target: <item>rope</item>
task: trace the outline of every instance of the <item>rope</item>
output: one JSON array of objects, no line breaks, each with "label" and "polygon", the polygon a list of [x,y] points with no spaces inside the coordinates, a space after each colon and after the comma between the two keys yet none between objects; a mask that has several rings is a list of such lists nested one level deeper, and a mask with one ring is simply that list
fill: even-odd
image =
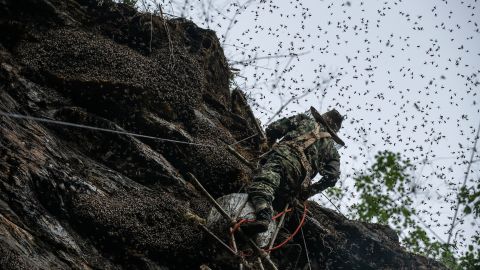
[{"label": "rope", "polygon": [[[304,203],[304,209],[303,213],[302,218],[298,226],[292,234],[286,239],[281,243],[276,246],[269,249],[264,249],[265,252],[270,252],[281,248],[295,237],[304,225],[308,209],[306,203]],[[231,231],[231,234],[235,233],[239,228],[242,224],[255,221],[255,219],[242,219],[234,225]],[[292,211],[292,208],[290,208],[285,211],[283,211],[272,217],[272,220],[275,220],[285,214]]]},{"label": "rope", "polygon": [[242,224],[250,222],[254,222],[256,220],[254,219],[240,219],[233,227],[230,233],[233,234],[237,231]]},{"label": "rope", "polygon": [[308,204],[304,203],[304,210],[301,221],[300,222],[298,226],[292,234],[286,239],[281,243],[274,247],[270,249],[265,250],[266,252],[270,252],[278,249],[282,247],[294,238],[295,235],[298,234],[298,233],[303,226],[305,222],[305,220],[307,213],[307,205]]},{"label": "rope", "polygon": [[[231,234],[235,233],[242,224],[256,221],[256,219],[250,219],[242,218],[234,225],[231,231]],[[285,211],[283,211],[272,217],[271,220],[275,220],[285,214],[292,211],[292,208],[289,208]],[[253,214],[253,212],[249,213],[246,215],[250,214]]]},{"label": "rope", "polygon": [[272,220],[275,220],[285,214],[292,211],[294,209],[292,208],[288,208],[288,209],[279,213],[273,217],[272,216]]},{"label": "rope", "polygon": [[[311,265],[310,259],[309,257],[309,253],[306,242],[303,230],[303,228],[301,228],[301,232],[304,246],[307,260],[308,264],[310,270],[312,270]],[[298,215],[297,218],[298,220]]]},{"label": "rope", "polygon": [[[151,136],[124,131],[115,130],[86,125],[62,121],[30,116],[0,111],[0,115],[11,118],[28,120],[65,126],[77,128],[86,129],[105,132],[117,134],[133,136],[134,137],[150,139],[168,142],[174,143],[206,147],[214,148],[219,146],[206,144],[189,142]],[[255,134],[230,145],[234,145],[241,142],[253,137],[258,134]]]},{"label": "rope", "polygon": [[234,143],[230,144],[230,146],[233,146],[249,139],[254,137],[258,135],[258,133],[256,133],[252,135],[238,141]]},{"label": "rope", "polygon": [[320,193],[332,204],[341,215],[345,218],[347,218],[334,203],[322,192]]}]

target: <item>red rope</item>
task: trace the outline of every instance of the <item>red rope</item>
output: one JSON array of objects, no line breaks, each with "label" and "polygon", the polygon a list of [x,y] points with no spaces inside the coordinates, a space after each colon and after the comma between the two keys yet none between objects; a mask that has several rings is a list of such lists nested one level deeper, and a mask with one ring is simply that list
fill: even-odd
[{"label": "red rope", "polygon": [[[299,232],[301,228],[304,224],[307,213],[307,206],[305,202],[304,205],[304,210],[301,221],[300,222],[298,226],[292,234],[285,240],[281,243],[274,247],[265,250],[266,252],[270,252],[278,249],[282,247],[287,243],[293,239],[295,235]],[[256,219],[240,219],[233,227],[229,233],[234,234],[243,223],[252,222],[256,221],[254,220]],[[285,211],[283,211],[272,217],[272,220],[276,220],[279,217],[287,213],[292,211],[292,208],[290,208]]]},{"label": "red rope", "polygon": [[278,249],[282,247],[287,243],[293,239],[295,235],[299,232],[302,226],[304,225],[306,216],[307,214],[307,206],[305,202],[304,204],[304,210],[301,221],[296,229],[293,234],[292,234],[286,239],[281,243],[274,247],[273,247],[270,249],[265,250],[266,252],[270,252]]},{"label": "red rope", "polygon": [[236,232],[243,223],[253,222],[256,220],[254,219],[241,219],[232,227],[234,228],[232,228],[230,233],[233,234]]},{"label": "red rope", "polygon": [[288,208],[288,209],[279,213],[273,217],[272,216],[272,220],[276,220],[279,216],[280,217],[285,214],[292,211],[292,208]]},{"label": "red rope", "polygon": [[[254,219],[240,219],[233,227],[231,231],[231,234],[235,233],[238,229],[243,223],[253,222],[256,220]],[[288,209],[279,213],[273,217],[272,216],[272,220],[275,220],[285,214],[292,211],[292,208],[288,208]]]}]

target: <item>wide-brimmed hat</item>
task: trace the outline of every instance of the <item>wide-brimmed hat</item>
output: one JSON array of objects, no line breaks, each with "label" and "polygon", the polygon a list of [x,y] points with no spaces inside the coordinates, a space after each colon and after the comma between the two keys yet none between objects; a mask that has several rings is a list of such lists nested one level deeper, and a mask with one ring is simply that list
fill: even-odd
[{"label": "wide-brimmed hat", "polygon": [[310,110],[312,114],[312,115],[316,121],[324,126],[330,134],[335,142],[345,147],[345,143],[338,137],[337,133],[341,127],[342,122],[344,118],[343,117],[336,109],[334,109],[325,113],[321,115],[320,114],[314,107],[311,107]]}]

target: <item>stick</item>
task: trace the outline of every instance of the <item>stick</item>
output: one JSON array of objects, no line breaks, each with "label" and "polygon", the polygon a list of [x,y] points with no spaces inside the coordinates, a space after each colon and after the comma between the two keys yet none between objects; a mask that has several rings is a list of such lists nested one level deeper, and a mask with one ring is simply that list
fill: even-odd
[{"label": "stick", "polygon": [[[248,202],[248,198],[242,205],[239,209],[238,213],[237,214],[234,219],[237,220],[238,220],[239,216],[240,216],[241,212],[244,208]],[[238,252],[238,249],[236,245],[236,242],[234,234],[232,234],[232,228],[230,228],[231,235],[233,244],[234,246],[234,250]],[[239,270],[244,270],[244,265],[241,263],[239,266]]]},{"label": "stick", "polygon": [[257,258],[257,259],[259,267],[261,270],[265,270],[262,262],[260,257]]},{"label": "stick", "polygon": [[[253,120],[255,129],[257,130],[257,134],[259,135],[262,140],[266,141],[266,136],[264,131],[261,127],[259,123],[257,121],[254,115],[252,110],[251,110],[250,106],[247,106],[247,113],[252,120]],[[244,104],[248,104],[244,95],[243,96],[243,92],[239,91],[240,93],[240,97],[244,103]]]},{"label": "stick", "polygon": [[[306,242],[305,237],[303,232],[303,228],[302,226],[301,231],[302,237],[305,249],[308,265],[310,270],[312,270],[311,265],[310,259],[309,257],[309,253]],[[297,219],[300,223],[300,220],[298,216],[297,215]]]},{"label": "stick", "polygon": [[206,227],[205,225],[199,224],[200,228],[208,234],[213,238],[232,255],[237,258],[242,262],[240,263],[241,269],[243,269],[243,265],[247,266],[247,268],[251,268],[250,264],[242,257],[235,251],[232,249],[227,245],[217,236]]},{"label": "stick", "polygon": [[[229,230],[230,232],[232,245],[233,247],[233,251],[237,254],[238,254],[238,250],[235,238],[232,227],[231,226]],[[243,269],[243,265],[241,262],[239,265],[239,269],[241,270]]]},{"label": "stick", "polygon": [[196,187],[201,191],[203,195],[205,195],[219,213],[232,224],[235,222],[218,203],[209,193],[202,185],[194,175],[190,173],[188,173],[189,178],[193,181]]},{"label": "stick", "polygon": [[239,153],[232,147],[229,145],[227,145],[227,150],[233,154],[238,158],[245,164],[252,169],[255,169],[255,166],[252,164]]},{"label": "stick", "polygon": [[261,159],[265,156],[272,152],[274,150],[272,150],[275,145],[275,144],[271,147],[272,148],[255,159],[261,160],[259,159]]},{"label": "stick", "polygon": [[200,227],[201,228],[218,242],[222,246],[230,253],[235,256],[237,256],[237,253],[226,244],[218,237],[212,232],[204,225],[199,225]]},{"label": "stick", "polygon": [[476,150],[476,145],[480,137],[480,121],[477,129],[477,133],[475,139],[469,163],[468,164],[467,169],[464,180],[462,186],[458,192],[457,195],[457,201],[453,219],[452,218],[452,223],[450,227],[447,241],[447,245],[449,245],[451,240],[452,235],[455,225],[457,217],[460,204],[460,196],[459,194],[462,189],[466,185],[468,178],[471,166]]},{"label": "stick", "polygon": [[270,249],[272,248],[277,237],[278,233],[280,229],[283,225],[284,220],[285,218],[286,212],[289,207],[289,204],[287,203],[284,209],[284,213],[281,218],[279,222],[276,227],[275,231],[274,232],[271,239],[270,240],[268,247],[268,249]]},{"label": "stick", "polygon": [[269,258],[267,253],[264,250],[260,249],[252,239],[245,235],[241,229],[240,227],[238,230],[240,236],[247,240],[251,247],[255,250],[258,255],[266,261],[272,270],[278,270],[278,269],[271,259]]},{"label": "stick", "polygon": [[[234,224],[235,220],[229,216],[226,212],[218,203],[208,192],[201,184],[192,173],[188,173],[189,178],[192,180],[197,187],[206,197],[225,219],[231,223],[229,224]],[[265,259],[273,270],[278,270],[278,269],[270,258],[268,258],[267,254],[264,250],[260,249],[254,241],[249,237],[239,228],[238,232],[241,237],[249,243],[249,244],[255,251],[260,257]]]}]

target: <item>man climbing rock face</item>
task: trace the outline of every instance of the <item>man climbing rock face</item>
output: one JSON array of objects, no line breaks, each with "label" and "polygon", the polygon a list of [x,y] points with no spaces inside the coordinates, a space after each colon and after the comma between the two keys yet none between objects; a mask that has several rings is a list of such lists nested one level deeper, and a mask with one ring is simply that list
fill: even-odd
[{"label": "man climbing rock face", "polygon": [[[326,189],[335,185],[340,175],[340,157],[336,145],[344,146],[343,141],[336,135],[342,124],[343,118],[337,110],[333,110],[321,115],[311,106],[312,117],[305,114],[300,114],[290,117],[281,119],[267,126],[266,133],[269,143],[273,145],[272,149],[261,162],[261,167],[255,174],[252,182],[247,188],[250,200],[255,207],[256,221],[242,224],[241,229],[250,235],[266,231],[273,214],[272,203],[275,198],[286,203],[296,198],[304,200]],[[323,176],[318,182],[311,184],[311,179],[318,173]],[[273,143],[283,137],[277,144]]]}]

